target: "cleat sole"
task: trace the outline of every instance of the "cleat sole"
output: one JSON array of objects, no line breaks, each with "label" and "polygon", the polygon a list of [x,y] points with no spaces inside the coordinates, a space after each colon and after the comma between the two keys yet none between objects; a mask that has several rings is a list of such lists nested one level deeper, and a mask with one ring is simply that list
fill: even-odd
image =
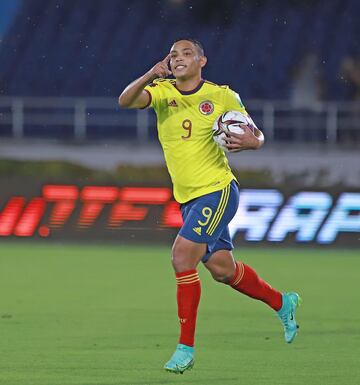
[{"label": "cleat sole", "polygon": [[194,367],[194,361],[191,361],[188,365],[187,367],[183,368],[178,368],[174,369],[165,367],[165,370],[170,373],[177,374],[183,374],[185,371],[190,370]]}]

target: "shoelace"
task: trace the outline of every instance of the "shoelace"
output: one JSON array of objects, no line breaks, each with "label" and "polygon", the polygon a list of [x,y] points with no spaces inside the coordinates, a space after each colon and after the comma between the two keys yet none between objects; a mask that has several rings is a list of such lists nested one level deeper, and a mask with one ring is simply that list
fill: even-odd
[{"label": "shoelace", "polygon": [[281,319],[285,328],[288,328],[289,327],[288,318],[287,314],[284,314],[280,316]]}]

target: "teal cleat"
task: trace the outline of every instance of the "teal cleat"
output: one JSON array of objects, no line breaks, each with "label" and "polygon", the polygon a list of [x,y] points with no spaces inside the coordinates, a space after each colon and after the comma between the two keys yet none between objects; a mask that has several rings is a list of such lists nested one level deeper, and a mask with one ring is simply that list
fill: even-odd
[{"label": "teal cleat", "polygon": [[164,369],[167,371],[178,374],[183,374],[184,371],[192,369],[194,365],[194,348],[183,344],[178,344],[174,353],[169,361],[165,364]]},{"label": "teal cleat", "polygon": [[297,293],[292,292],[288,293],[283,293],[282,296],[283,303],[281,309],[277,313],[283,325],[284,330],[285,334],[285,340],[287,343],[291,343],[297,335],[297,330],[299,327],[296,322],[295,316],[296,308],[300,305],[301,301],[300,297]]}]

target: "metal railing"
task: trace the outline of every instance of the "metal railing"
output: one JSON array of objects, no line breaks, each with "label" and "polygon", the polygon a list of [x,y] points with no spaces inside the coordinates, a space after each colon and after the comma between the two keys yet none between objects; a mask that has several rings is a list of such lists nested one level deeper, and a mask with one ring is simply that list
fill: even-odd
[{"label": "metal railing", "polygon": [[[0,97],[0,136],[16,139],[39,138],[50,138],[62,140],[72,140],[80,142],[88,140],[114,139],[123,140],[133,140],[145,143],[152,140],[156,137],[156,121],[154,115],[148,110],[122,110],[118,107],[116,98],[99,98],[7,97]],[[332,144],[347,143],[360,143],[360,102],[329,102],[319,103],[312,109],[299,109],[292,107],[289,102],[279,101],[251,100],[246,103],[247,109],[259,127],[264,131],[268,142],[312,142]]]}]

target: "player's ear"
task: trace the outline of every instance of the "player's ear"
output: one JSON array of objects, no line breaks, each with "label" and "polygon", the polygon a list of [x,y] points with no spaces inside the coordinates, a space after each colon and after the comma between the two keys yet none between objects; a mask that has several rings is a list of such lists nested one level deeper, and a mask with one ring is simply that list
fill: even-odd
[{"label": "player's ear", "polygon": [[200,59],[200,65],[202,69],[206,64],[207,62],[207,57],[205,56],[201,56]]}]

